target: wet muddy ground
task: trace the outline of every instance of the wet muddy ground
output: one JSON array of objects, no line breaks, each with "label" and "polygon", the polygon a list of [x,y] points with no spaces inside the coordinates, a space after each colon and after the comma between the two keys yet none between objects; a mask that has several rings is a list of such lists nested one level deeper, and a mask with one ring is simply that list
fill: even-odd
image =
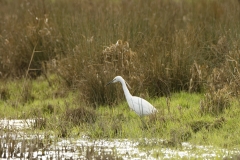
[{"label": "wet muddy ground", "polygon": [[[230,157],[240,152],[238,149],[230,150],[223,149],[210,146],[198,146],[185,142],[178,147],[168,147],[164,146],[164,140],[151,139],[153,140],[146,139],[137,141],[138,140],[120,139],[90,139],[89,137],[85,136],[75,139],[69,138],[57,138],[52,135],[35,133],[33,129],[31,129],[35,124],[35,120],[0,120],[0,159],[43,159],[41,160],[50,159],[84,159],[134,159],[169,159],[176,158],[180,159],[184,158],[191,159],[221,159],[227,156]],[[23,131],[23,129],[27,129],[30,131]]]}]

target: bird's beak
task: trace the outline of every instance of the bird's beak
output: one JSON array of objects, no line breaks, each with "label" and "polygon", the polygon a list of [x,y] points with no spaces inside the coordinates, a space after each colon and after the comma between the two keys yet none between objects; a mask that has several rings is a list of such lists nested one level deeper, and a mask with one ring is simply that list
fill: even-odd
[{"label": "bird's beak", "polygon": [[107,86],[112,83],[113,83],[113,80],[109,82],[105,85]]}]

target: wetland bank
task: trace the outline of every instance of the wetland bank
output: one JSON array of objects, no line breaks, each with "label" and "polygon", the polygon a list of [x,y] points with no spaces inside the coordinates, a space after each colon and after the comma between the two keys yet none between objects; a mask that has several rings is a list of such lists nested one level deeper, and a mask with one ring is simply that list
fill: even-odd
[{"label": "wetland bank", "polygon": [[[100,106],[95,109],[90,108],[86,105],[80,103],[79,96],[80,92],[69,93],[63,97],[54,98],[55,93],[54,89],[50,87],[44,77],[39,77],[27,84],[31,86],[31,94],[33,98],[36,93],[38,96],[32,102],[23,104],[18,107],[8,107],[6,104],[11,102],[10,98],[4,102],[3,110],[6,118],[1,120],[1,144],[0,153],[2,158],[29,158],[56,159],[60,158],[65,159],[140,159],[177,159],[181,158],[200,159],[225,159],[239,156],[239,149],[238,148],[239,138],[237,123],[235,123],[239,118],[237,114],[239,110],[237,101],[232,101],[231,108],[226,108],[224,112],[218,116],[208,115],[201,115],[199,111],[200,100],[204,98],[204,94],[189,93],[185,92],[175,93],[171,95],[171,101],[164,97],[149,100],[160,111],[153,117],[144,117],[145,126],[142,121],[134,112],[130,112],[126,102],[124,101],[115,107],[105,106]],[[14,89],[14,94],[21,91],[17,87],[22,87],[23,80],[19,82],[7,82],[6,86],[9,90]],[[38,93],[39,85],[41,85],[42,91]],[[39,93],[49,94],[40,96]],[[42,96],[42,100],[37,98]]]},{"label": "wetland bank", "polygon": [[[239,159],[240,132],[239,81],[239,25],[240,5],[238,0],[225,1],[221,0],[184,0],[180,1],[176,0],[126,1],[113,0],[109,1],[101,0],[94,1],[84,0],[57,1],[47,0],[35,1],[21,0],[16,2],[4,0],[0,3],[0,113],[1,125],[0,154],[1,158],[11,158],[74,159],[185,159]],[[149,101],[159,112],[155,115],[141,118],[129,109],[125,101],[123,92],[120,85],[104,86],[117,75],[121,75],[131,86],[130,92]]]}]

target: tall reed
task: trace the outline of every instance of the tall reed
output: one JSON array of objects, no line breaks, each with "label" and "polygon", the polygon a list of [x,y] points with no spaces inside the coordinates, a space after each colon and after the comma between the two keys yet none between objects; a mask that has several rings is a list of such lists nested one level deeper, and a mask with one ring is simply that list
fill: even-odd
[{"label": "tall reed", "polygon": [[[1,7],[0,48],[1,52],[0,61],[1,77],[22,77],[27,71],[31,56],[34,54],[29,74],[32,78],[42,74],[51,73],[60,75],[66,83],[68,87],[80,89],[84,93],[83,99],[96,106],[103,104],[113,104],[123,98],[123,93],[112,87],[107,88],[103,85],[117,75],[122,75],[132,87],[131,92],[147,96],[155,96],[170,95],[170,93],[185,90],[192,92],[199,92],[211,90],[209,78],[215,69],[226,69],[225,75],[231,77],[232,86],[237,86],[238,72],[239,68],[238,63],[238,41],[239,26],[238,21],[240,13],[239,2],[235,0],[225,1],[221,0],[197,1],[190,0],[176,1],[157,0],[145,1],[125,1],[85,0],[81,1],[71,0],[67,2],[62,0],[56,1],[45,0],[40,1],[1,1]],[[106,49],[116,44],[118,40],[128,44],[129,53],[118,49],[110,51],[113,56],[110,60],[106,58]]]}]

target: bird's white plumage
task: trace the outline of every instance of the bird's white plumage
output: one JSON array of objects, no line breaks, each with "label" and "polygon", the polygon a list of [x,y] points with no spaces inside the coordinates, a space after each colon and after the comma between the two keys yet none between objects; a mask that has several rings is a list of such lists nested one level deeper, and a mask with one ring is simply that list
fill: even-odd
[{"label": "bird's white plumage", "polygon": [[139,97],[133,96],[130,93],[126,85],[126,83],[124,79],[120,76],[116,76],[112,81],[107,84],[119,82],[123,85],[122,86],[127,102],[130,108],[131,109],[140,116],[152,114],[158,111],[157,110],[155,107],[154,107],[147,101]]}]

